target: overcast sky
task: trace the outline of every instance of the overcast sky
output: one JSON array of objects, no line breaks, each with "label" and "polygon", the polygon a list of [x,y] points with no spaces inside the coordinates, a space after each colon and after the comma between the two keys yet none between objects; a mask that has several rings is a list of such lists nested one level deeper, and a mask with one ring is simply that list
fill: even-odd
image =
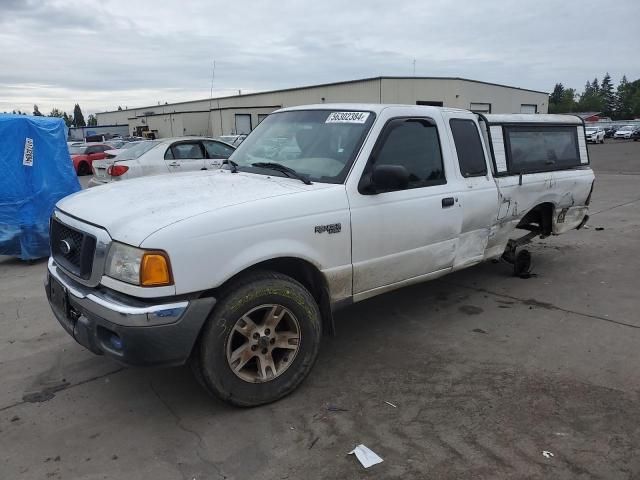
[{"label": "overcast sky", "polygon": [[581,90],[586,80],[610,72],[616,85],[624,72],[630,81],[640,77],[640,0],[593,1],[581,0],[455,0],[318,0],[227,1],[203,0],[162,1],[158,0],[0,0],[0,112],[19,109],[31,112],[35,102],[46,115],[54,106],[70,112],[77,101],[86,113],[114,109],[119,105],[131,107],[209,97],[213,58],[216,62],[214,95],[258,91],[384,75],[412,76],[414,60],[417,76],[457,76],[550,92],[557,81]]}]

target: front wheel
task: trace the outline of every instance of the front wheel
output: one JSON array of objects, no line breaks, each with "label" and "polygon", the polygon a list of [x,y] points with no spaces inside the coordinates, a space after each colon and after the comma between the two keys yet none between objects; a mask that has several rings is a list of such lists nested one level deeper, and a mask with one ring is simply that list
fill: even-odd
[{"label": "front wheel", "polygon": [[210,393],[227,402],[239,406],[255,406],[275,401],[292,392],[308,375],[317,357],[321,336],[321,318],[318,306],[313,297],[301,284],[286,275],[270,272],[256,272],[242,278],[226,289],[204,328],[191,364],[199,380]]}]

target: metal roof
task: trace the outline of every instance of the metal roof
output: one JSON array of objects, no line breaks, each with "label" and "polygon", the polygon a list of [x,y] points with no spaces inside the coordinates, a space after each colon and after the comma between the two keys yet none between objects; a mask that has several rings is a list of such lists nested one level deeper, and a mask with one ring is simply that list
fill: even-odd
[{"label": "metal roof", "polygon": [[264,91],[238,95],[232,95],[219,97],[203,98],[195,100],[155,105],[136,107],[130,109],[99,112],[97,113],[114,113],[121,111],[138,110],[148,108],[148,109],[193,103],[207,101],[220,100],[232,98],[253,96],[303,90],[313,88],[325,87],[358,83],[363,82],[389,80],[429,80],[460,81],[495,86],[517,90],[549,95],[549,92],[539,91],[501,84],[470,79],[459,77],[427,77],[423,76],[419,77],[415,76],[380,76],[321,84],[311,85]]}]

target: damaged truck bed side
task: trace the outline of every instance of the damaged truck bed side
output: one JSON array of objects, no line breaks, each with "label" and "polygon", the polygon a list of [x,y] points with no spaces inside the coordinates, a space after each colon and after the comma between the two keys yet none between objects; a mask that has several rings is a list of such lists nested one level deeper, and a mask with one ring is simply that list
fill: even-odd
[{"label": "damaged truck bed side", "polygon": [[190,362],[201,384],[211,393],[235,405],[250,406],[274,401],[293,391],[308,374],[316,358],[322,333],[333,330],[332,313],[335,309],[402,286],[431,279],[500,256],[518,265],[517,248],[533,238],[560,234],[585,224],[594,178],[589,162],[583,123],[579,117],[559,115],[478,115],[466,110],[420,106],[361,104],[325,104],[282,109],[270,115],[247,137],[221,169],[143,178],[91,189],[59,201],[51,222],[51,247],[46,290],[53,312],[67,332],[88,349],[131,365],[175,365]]}]

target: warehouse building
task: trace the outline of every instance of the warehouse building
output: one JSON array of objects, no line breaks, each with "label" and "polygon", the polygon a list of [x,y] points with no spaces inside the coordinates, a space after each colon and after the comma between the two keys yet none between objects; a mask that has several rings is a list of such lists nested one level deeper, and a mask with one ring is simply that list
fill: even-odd
[{"label": "warehouse building", "polygon": [[145,131],[154,132],[157,138],[187,135],[199,135],[214,136],[248,133],[270,113],[280,108],[308,104],[333,103],[378,103],[444,106],[462,108],[484,113],[547,113],[549,93],[461,78],[429,77],[377,77],[365,79],[216,98],[97,113],[98,125],[127,125],[131,134],[140,135]]}]

